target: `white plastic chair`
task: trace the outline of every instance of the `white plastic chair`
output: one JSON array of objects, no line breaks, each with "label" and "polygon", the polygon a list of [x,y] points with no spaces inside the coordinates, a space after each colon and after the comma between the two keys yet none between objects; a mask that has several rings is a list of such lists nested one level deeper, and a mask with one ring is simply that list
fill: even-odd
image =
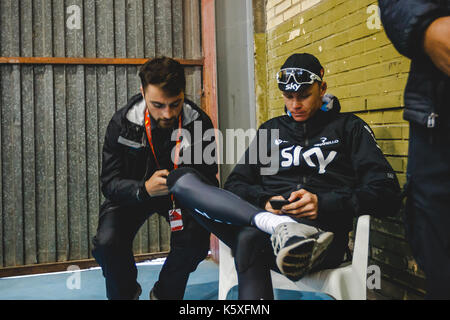
[{"label": "white plastic chair", "polygon": [[[328,269],[307,275],[297,282],[293,282],[281,274],[271,271],[273,288],[311,292],[320,292],[325,293],[338,300],[366,300],[366,286],[369,243],[370,219],[370,215],[363,215],[358,218],[355,239],[353,255],[351,264],[343,264],[335,269]],[[234,258],[232,257],[230,248],[220,241],[219,246],[219,300],[225,300],[230,289],[237,284],[237,274],[235,269]]]}]

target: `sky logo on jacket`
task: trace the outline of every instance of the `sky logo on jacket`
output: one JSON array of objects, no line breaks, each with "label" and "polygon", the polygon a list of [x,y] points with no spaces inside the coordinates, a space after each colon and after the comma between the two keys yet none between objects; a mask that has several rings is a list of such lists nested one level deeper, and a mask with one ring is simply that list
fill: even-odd
[{"label": "sky logo on jacket", "polygon": [[281,150],[281,155],[282,159],[281,163],[281,167],[286,168],[293,166],[299,166],[304,163],[310,167],[317,168],[319,169],[318,174],[324,174],[328,165],[336,158],[337,152],[335,151],[331,151],[325,156],[321,148],[319,147],[315,147],[308,149],[304,147],[297,145],[293,145],[295,146],[288,147]]}]

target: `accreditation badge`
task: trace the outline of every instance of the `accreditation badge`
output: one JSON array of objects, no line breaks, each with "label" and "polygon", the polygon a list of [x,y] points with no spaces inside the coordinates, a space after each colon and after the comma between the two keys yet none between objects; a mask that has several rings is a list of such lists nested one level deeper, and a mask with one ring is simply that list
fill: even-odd
[{"label": "accreditation badge", "polygon": [[179,231],[183,230],[183,225],[182,214],[181,209],[173,209],[169,210],[169,218],[171,230],[172,232]]}]

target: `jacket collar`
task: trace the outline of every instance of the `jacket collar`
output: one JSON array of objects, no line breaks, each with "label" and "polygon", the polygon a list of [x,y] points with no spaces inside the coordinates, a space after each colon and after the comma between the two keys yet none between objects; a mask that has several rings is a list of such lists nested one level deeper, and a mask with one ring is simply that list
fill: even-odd
[{"label": "jacket collar", "polygon": [[338,98],[331,94],[327,94],[322,98],[323,103],[322,107],[310,118],[306,121],[300,122],[295,121],[290,115],[285,105],[285,112],[287,116],[288,122],[301,126],[305,124],[310,125],[316,124],[325,114],[328,116],[334,116],[340,113],[341,107]]},{"label": "jacket collar", "polygon": [[291,130],[293,135],[299,139],[303,139],[306,133],[309,136],[314,135],[317,130],[321,130],[323,126],[330,122],[333,119],[338,116],[341,108],[338,100],[335,96],[331,95],[326,95],[323,100],[323,105],[311,118],[307,120],[302,122],[298,122],[294,120],[291,116],[287,115],[281,117],[281,121]]}]

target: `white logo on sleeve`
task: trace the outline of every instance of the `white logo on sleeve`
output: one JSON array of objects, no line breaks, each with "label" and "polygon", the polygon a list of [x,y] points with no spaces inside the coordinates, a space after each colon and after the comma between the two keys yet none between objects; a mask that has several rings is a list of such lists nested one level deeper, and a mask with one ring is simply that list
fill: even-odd
[{"label": "white logo on sleeve", "polygon": [[321,137],[320,139],[321,143],[315,144],[314,146],[318,147],[323,146],[335,144],[338,144],[339,142],[339,140],[337,139],[330,141],[327,140],[329,139],[325,137]]},{"label": "white logo on sleeve", "polygon": [[288,142],[284,140],[277,138],[279,139],[275,139],[274,141],[275,145],[281,145],[282,143],[286,143]]},{"label": "white logo on sleeve", "polygon": [[374,134],[373,135],[373,131],[366,125],[364,125],[364,127],[369,133],[373,139],[377,147],[381,150],[380,146],[378,144]]}]

